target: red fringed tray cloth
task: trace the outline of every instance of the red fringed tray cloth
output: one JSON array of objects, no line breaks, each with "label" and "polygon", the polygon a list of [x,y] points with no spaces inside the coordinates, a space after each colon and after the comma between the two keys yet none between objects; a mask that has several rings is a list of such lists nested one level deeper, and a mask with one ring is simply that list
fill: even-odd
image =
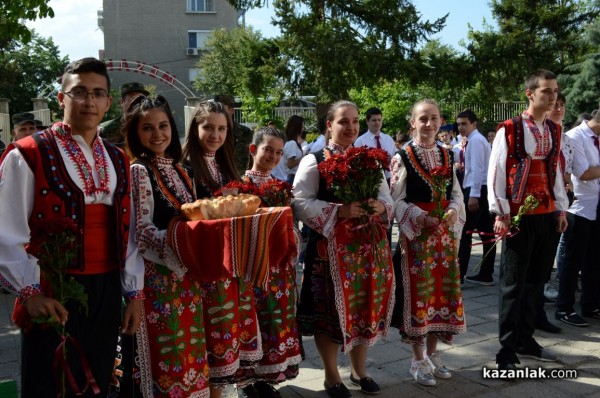
[{"label": "red fringed tray cloth", "polygon": [[170,224],[168,234],[168,243],[184,266],[188,269],[188,275],[201,282],[221,280],[232,276],[241,277],[259,287],[266,288],[271,267],[284,267],[296,257],[297,247],[294,235],[292,211],[290,207],[259,208],[256,214],[249,216],[210,220],[193,221],[177,220]]}]

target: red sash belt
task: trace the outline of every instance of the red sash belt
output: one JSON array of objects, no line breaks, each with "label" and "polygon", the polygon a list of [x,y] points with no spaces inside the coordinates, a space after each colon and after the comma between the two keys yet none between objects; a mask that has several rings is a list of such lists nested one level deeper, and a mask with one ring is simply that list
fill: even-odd
[{"label": "red sash belt", "polygon": [[[421,209],[425,211],[430,212],[435,209],[436,209],[437,205],[437,202],[414,202],[416,203],[412,203],[417,206]],[[449,200],[442,200],[442,209],[446,209],[449,203]]]},{"label": "red sash belt", "polygon": [[83,239],[85,264],[83,270],[77,269],[71,269],[66,272],[70,274],[97,274],[109,272],[118,268],[116,241],[119,238],[116,236],[114,207],[100,204],[85,205],[85,218]]},{"label": "red sash belt", "polygon": [[[542,159],[531,160],[529,175],[527,179],[523,201],[530,195],[532,195],[538,199],[539,204],[534,210],[527,213],[528,214],[544,214],[554,212],[555,208],[555,202],[552,191],[550,192],[546,161]],[[518,213],[521,203],[515,203],[511,202],[510,204],[512,216]]]}]

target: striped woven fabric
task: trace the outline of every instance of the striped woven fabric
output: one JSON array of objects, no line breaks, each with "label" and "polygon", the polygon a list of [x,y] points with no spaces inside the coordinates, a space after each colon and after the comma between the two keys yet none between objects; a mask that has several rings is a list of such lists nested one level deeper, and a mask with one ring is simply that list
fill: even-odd
[{"label": "striped woven fabric", "polygon": [[241,277],[256,286],[266,288],[271,268],[283,266],[295,256],[297,251],[296,242],[294,238],[292,213],[290,207],[261,208],[259,213],[251,216],[230,218],[218,220],[186,221],[176,221],[169,227],[168,241],[173,250],[188,270],[188,274],[199,281],[206,282],[219,280],[233,276]]}]

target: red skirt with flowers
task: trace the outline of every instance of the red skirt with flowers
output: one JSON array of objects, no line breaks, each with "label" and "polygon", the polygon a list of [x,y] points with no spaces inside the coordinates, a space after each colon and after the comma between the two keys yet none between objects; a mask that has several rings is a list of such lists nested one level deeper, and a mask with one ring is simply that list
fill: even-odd
[{"label": "red skirt with flowers", "polygon": [[206,336],[206,346],[208,357],[210,384],[215,385],[223,385],[247,382],[253,375],[252,369],[262,357],[262,352],[252,286],[236,276],[222,281],[207,283],[202,283],[202,301],[205,321],[204,325]]},{"label": "red skirt with flowers", "polygon": [[262,341],[263,356],[255,370],[257,378],[273,383],[278,383],[295,378],[298,374],[302,356],[296,320],[296,274],[293,261],[289,261],[286,267],[271,267],[270,277],[267,289],[259,287],[254,287],[255,300]]},{"label": "red skirt with flowers", "polygon": [[344,345],[344,350],[348,352],[356,345],[370,346],[386,335],[389,327],[394,300],[394,279],[390,249],[384,229],[378,220],[362,223],[357,219],[339,222],[334,228],[334,236],[330,239],[314,239],[307,248],[306,265],[298,316],[302,334],[320,333],[329,335],[332,340]]},{"label": "red skirt with flowers", "polygon": [[[445,227],[441,233],[436,230],[425,230],[410,242],[405,236],[401,236],[402,259],[401,266],[401,280],[400,297],[397,297],[398,309],[402,308],[402,315],[395,317],[394,326],[399,327],[404,340],[409,343],[423,344],[425,336],[429,333],[435,333],[444,342],[451,343],[454,334],[466,331],[466,327],[460,283],[460,268],[458,263],[456,242],[454,233]],[[435,203],[416,204],[424,210],[431,210]]]},{"label": "red skirt with flowers", "polygon": [[178,277],[170,270],[164,266],[145,261],[145,296],[143,314],[144,318],[137,336],[138,346],[138,357],[141,373],[141,391],[144,396],[163,397],[183,396],[188,397],[205,397],[209,396],[208,383],[208,367],[205,343],[204,320],[201,298],[200,283],[186,276]]}]

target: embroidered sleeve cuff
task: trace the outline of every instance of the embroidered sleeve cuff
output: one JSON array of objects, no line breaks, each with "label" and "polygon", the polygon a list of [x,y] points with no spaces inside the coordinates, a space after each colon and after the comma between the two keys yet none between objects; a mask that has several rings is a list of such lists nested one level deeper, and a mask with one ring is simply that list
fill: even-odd
[{"label": "embroidered sleeve cuff", "polygon": [[142,290],[135,290],[125,294],[125,298],[127,302],[135,300],[141,300],[145,299],[144,291]]},{"label": "embroidered sleeve cuff", "polygon": [[566,214],[567,212],[563,210],[559,210],[561,211],[555,211],[555,214],[558,218],[558,216],[562,216],[562,217],[566,216]]},{"label": "embroidered sleeve cuff", "polygon": [[19,296],[22,301],[26,300],[32,296],[42,294],[42,292],[39,284],[35,284],[31,285],[24,288],[19,291]]}]

